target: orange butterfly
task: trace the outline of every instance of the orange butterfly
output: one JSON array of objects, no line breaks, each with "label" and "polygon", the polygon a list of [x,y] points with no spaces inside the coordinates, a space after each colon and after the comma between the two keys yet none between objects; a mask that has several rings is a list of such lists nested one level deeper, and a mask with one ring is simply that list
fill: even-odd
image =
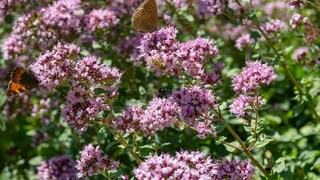
[{"label": "orange butterfly", "polygon": [[34,75],[28,72],[22,67],[18,67],[14,69],[13,69],[11,73],[10,78],[11,79],[8,85],[7,92],[6,91],[7,96],[10,96],[17,95],[33,88],[37,87],[39,83],[38,82]]}]

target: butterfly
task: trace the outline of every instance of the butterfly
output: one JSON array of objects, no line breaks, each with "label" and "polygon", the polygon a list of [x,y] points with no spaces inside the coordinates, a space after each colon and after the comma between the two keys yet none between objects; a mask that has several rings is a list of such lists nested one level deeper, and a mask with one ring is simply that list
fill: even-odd
[{"label": "butterfly", "polygon": [[144,33],[152,32],[156,30],[157,30],[158,16],[156,0],[145,0],[140,7],[135,10],[131,19],[132,24],[133,28]]},{"label": "butterfly", "polygon": [[9,96],[17,95],[33,88],[37,87],[39,83],[38,81],[33,74],[28,72],[27,70],[22,67],[16,67],[16,68],[12,70],[10,77],[11,81],[10,79],[6,93],[8,97]]}]

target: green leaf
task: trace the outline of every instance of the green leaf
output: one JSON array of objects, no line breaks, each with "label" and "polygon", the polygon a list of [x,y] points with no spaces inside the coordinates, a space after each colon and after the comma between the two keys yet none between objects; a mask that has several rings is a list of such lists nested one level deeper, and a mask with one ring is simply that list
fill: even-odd
[{"label": "green leaf", "polygon": [[218,122],[216,126],[216,129],[215,129],[218,134],[222,132],[225,128],[226,127],[224,122]]},{"label": "green leaf", "polygon": [[94,92],[97,96],[98,95],[109,93],[107,91],[101,88],[96,88],[95,90],[94,88]]},{"label": "green leaf", "polygon": [[112,142],[108,144],[106,148],[107,152],[108,151],[115,145],[119,143],[120,142]]},{"label": "green leaf", "polygon": [[129,152],[133,150],[133,146],[131,145],[128,146],[124,148],[124,152]]},{"label": "green leaf", "polygon": [[100,112],[99,115],[100,117],[107,118],[109,117],[110,111],[106,110],[104,110]]},{"label": "green leaf", "polygon": [[5,92],[3,89],[0,89],[0,107],[2,107],[5,103],[7,99],[7,95],[6,97]]},{"label": "green leaf", "polygon": [[86,56],[90,55],[90,52],[88,50],[83,49],[83,51],[82,49],[80,53],[82,56]]},{"label": "green leaf", "polygon": [[163,147],[171,145],[171,143],[162,143],[159,148],[163,148]]},{"label": "green leaf", "polygon": [[293,110],[293,117],[296,117],[302,113],[304,109],[304,105],[300,103],[294,107]]},{"label": "green leaf", "polygon": [[146,92],[145,88],[143,86],[139,86],[138,90],[139,90],[140,95],[144,95]]},{"label": "green leaf", "polygon": [[103,127],[99,130],[97,138],[99,144],[101,144],[102,140],[103,142],[104,140],[107,136],[107,131],[105,127]]},{"label": "green leaf", "polygon": [[92,44],[92,48],[95,49],[100,49],[102,47],[99,43],[95,42]]},{"label": "green leaf", "polygon": [[[227,151],[232,152],[234,152],[236,149],[230,146],[224,144],[225,147]],[[233,146],[239,147],[239,143],[236,141],[232,141],[234,142],[228,143],[233,145],[235,145]]]},{"label": "green leaf", "polygon": [[154,149],[154,147],[150,145],[142,145],[144,146],[140,146],[139,149]]},{"label": "green leaf", "polygon": [[216,143],[219,144],[221,144],[228,138],[224,136],[220,136],[220,138],[219,136],[217,140],[216,138]]},{"label": "green leaf", "polygon": [[227,102],[226,101],[222,102],[222,103],[219,107],[221,111],[227,108]]},{"label": "green leaf", "polygon": [[251,33],[250,36],[252,38],[255,40],[258,40],[261,36],[259,32],[255,31]]},{"label": "green leaf", "polygon": [[255,144],[256,147],[264,147],[266,145],[270,142],[274,140],[275,139],[270,139],[266,138],[261,141],[257,141]]},{"label": "green leaf", "polygon": [[152,156],[152,152],[151,149],[143,148],[139,150],[138,153],[139,155],[146,158]]},{"label": "green leaf", "polygon": [[281,173],[285,168],[285,164],[286,166],[285,162],[285,158],[281,157],[282,158],[277,159],[275,163],[275,164],[272,169],[273,169],[274,172]]},{"label": "green leaf", "polygon": [[41,164],[42,160],[43,160],[41,156],[37,156],[29,160],[29,164],[32,166],[37,166]]}]

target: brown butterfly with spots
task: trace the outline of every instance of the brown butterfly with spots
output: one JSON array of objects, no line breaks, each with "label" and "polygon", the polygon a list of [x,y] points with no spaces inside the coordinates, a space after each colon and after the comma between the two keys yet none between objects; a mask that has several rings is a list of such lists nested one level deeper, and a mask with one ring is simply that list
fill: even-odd
[{"label": "brown butterfly with spots", "polygon": [[6,92],[7,96],[11,96],[20,94],[26,91],[37,87],[39,83],[38,81],[33,74],[28,72],[27,70],[22,67],[16,67],[16,68],[12,70],[10,77],[11,80],[10,81]]}]

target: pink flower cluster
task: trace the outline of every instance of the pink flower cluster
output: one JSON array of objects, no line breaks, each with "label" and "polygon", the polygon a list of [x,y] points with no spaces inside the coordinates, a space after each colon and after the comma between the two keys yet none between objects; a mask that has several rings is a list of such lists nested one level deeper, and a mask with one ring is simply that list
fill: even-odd
[{"label": "pink flower cluster", "polygon": [[151,100],[145,110],[142,110],[141,106],[131,106],[124,110],[120,116],[113,122],[114,126],[119,132],[123,133],[125,132],[130,133],[136,131],[143,131],[146,135],[150,135],[162,130],[166,127],[168,127],[174,123],[175,119],[175,107],[173,102],[167,99],[163,98],[155,98]]},{"label": "pink flower cluster", "polygon": [[76,167],[79,171],[77,175],[79,179],[80,178],[87,176],[91,176],[97,173],[101,173],[105,170],[113,170],[117,168],[120,162],[112,161],[108,158],[108,155],[104,155],[104,154],[100,149],[98,145],[95,149],[92,144],[88,144],[88,145],[84,147],[84,150],[80,152],[80,158],[81,159],[77,160],[77,164]]},{"label": "pink flower cluster", "polygon": [[75,66],[74,72],[74,79],[78,82],[85,84],[89,84],[92,86],[89,88],[99,88],[103,89],[108,92],[109,97],[113,97],[118,94],[117,93],[116,87],[120,81],[122,74],[117,68],[113,68],[108,66],[104,64],[101,64],[97,58],[93,56],[87,56],[77,62]]},{"label": "pink flower cluster", "polygon": [[291,10],[296,9],[300,9],[304,6],[305,2],[302,0],[289,0],[288,6],[289,5]]},{"label": "pink flower cluster", "polygon": [[210,112],[215,105],[214,100],[214,96],[211,90],[205,89],[199,86],[193,86],[195,87],[186,88],[182,87],[179,91],[174,91],[170,97],[173,102],[175,102],[177,115],[179,116],[180,120],[184,121],[197,129],[199,138],[203,138],[208,135],[215,135],[214,129],[212,125],[213,118],[213,114]]},{"label": "pink flower cluster", "polygon": [[[233,102],[230,106],[230,112],[238,117],[242,117],[246,114],[249,114],[251,109],[257,109],[259,106],[264,104],[261,97],[257,97],[257,93],[259,88],[261,84],[270,85],[271,81],[275,80],[277,76],[274,72],[273,67],[266,64],[262,64],[261,61],[252,61],[254,62],[247,61],[246,64],[247,65],[240,74],[233,76],[232,83],[233,89],[241,95],[235,98]],[[258,100],[255,99],[258,98]]]},{"label": "pink flower cluster", "polygon": [[188,179],[192,180],[201,179],[212,179],[215,177],[217,166],[210,157],[205,158],[203,154],[197,151],[194,152],[182,151],[175,154],[177,155],[172,157],[167,154],[163,154],[159,156],[155,155],[149,158],[139,165],[140,166],[133,171],[135,176],[138,180],[153,179],[158,179],[156,180],[165,179]]},{"label": "pink flower cluster", "polygon": [[277,76],[274,72],[273,67],[266,64],[262,64],[261,61],[247,61],[246,63],[246,67],[244,68],[243,69],[241,73],[232,77],[232,82],[233,90],[239,92],[247,93],[257,91],[261,84],[263,84],[270,85],[271,81],[275,80]]},{"label": "pink flower cluster", "polygon": [[253,107],[257,107],[265,104],[261,97],[258,98],[258,106],[256,103],[256,98],[252,96],[250,96],[246,94],[239,94],[241,95],[233,99],[233,103],[230,106],[230,112],[235,115],[239,118],[239,117],[243,117],[247,114],[251,114],[252,109]]},{"label": "pink flower cluster", "polygon": [[109,110],[109,106],[106,104],[104,104],[105,99],[98,97],[92,97],[92,93],[81,86],[79,85],[80,86],[75,86],[70,89],[66,97],[67,101],[62,111],[62,115],[64,116],[64,121],[68,123],[68,125],[75,129],[78,133],[82,133],[83,131],[87,130],[88,127],[90,122],[98,118],[100,112],[104,110]]},{"label": "pink flower cluster", "polygon": [[255,170],[251,163],[250,162],[246,160],[242,161],[235,159],[231,161],[229,161],[225,159],[221,160],[216,160],[215,163],[218,164],[218,169],[216,170],[220,173],[217,173],[216,179],[240,179],[247,180],[254,179],[254,174]]},{"label": "pink flower cluster", "polygon": [[201,153],[197,151],[182,151],[177,153],[174,157],[167,154],[155,155],[149,158],[139,165],[140,166],[133,171],[135,176],[138,180],[153,179],[180,179],[187,180],[210,179],[214,180],[233,179],[253,179],[254,173],[254,168],[248,161],[244,161],[234,160],[230,162],[226,160],[221,161],[219,160],[213,161],[211,157],[206,157]]},{"label": "pink flower cluster", "polygon": [[145,34],[141,41],[141,43],[139,47],[141,55],[145,58],[148,68],[152,70],[159,76],[165,75],[168,76],[180,76],[182,72],[182,68],[179,62],[175,53],[178,51],[179,45],[177,41],[177,36],[178,30],[172,26],[168,28],[163,28],[157,31],[150,33]]},{"label": "pink flower cluster", "polygon": [[174,76],[181,77],[184,71],[185,71],[191,76],[197,79],[205,78],[204,64],[210,57],[214,57],[218,56],[218,50],[216,46],[213,41],[208,39],[200,38],[183,43],[177,42],[177,29],[173,27],[169,27],[167,28],[163,28],[155,32],[151,33],[145,34],[141,41],[141,43],[139,47],[141,55],[146,60],[148,68],[155,72],[157,76]]},{"label": "pink flower cluster", "polygon": [[208,57],[217,57],[218,55],[218,50],[213,41],[211,40],[206,39],[202,38],[198,38],[194,40],[193,40],[183,43],[180,44],[180,47],[177,53],[177,55],[182,62],[182,66],[189,74],[191,76],[197,79],[203,78],[205,76],[204,65],[208,59]]},{"label": "pink flower cluster", "polygon": [[73,180],[77,179],[76,174],[77,176],[76,161],[71,159],[68,155],[63,155],[59,157],[55,157],[48,160],[42,162],[40,166],[37,167],[37,175],[38,179],[68,179]]},{"label": "pink flower cluster", "polygon": [[[80,133],[86,130],[89,125],[89,122],[98,117],[100,111],[110,109],[105,103],[111,101],[117,94],[117,86],[122,75],[119,70],[100,63],[96,57],[92,56],[87,56],[79,60],[78,59],[78,55],[80,51],[80,48],[72,44],[63,45],[59,43],[54,48],[38,58],[36,60],[30,67],[32,72],[35,74],[41,85],[50,91],[55,91],[57,87],[63,84],[66,85],[71,85],[66,98],[67,102],[62,111],[62,114],[68,124]],[[96,88],[102,89],[105,93],[99,94],[97,95],[94,93]]]},{"label": "pink flower cluster", "polygon": [[108,28],[113,27],[118,24],[119,20],[116,16],[116,14],[108,9],[95,9],[90,12],[90,13],[85,15],[84,20],[86,27],[89,31],[103,30]]},{"label": "pink flower cluster", "polygon": [[82,39],[87,41],[88,39],[92,40],[92,34],[96,31],[111,28],[118,24],[119,20],[114,12],[108,9],[95,9],[87,14],[82,7],[81,0],[57,0],[47,7],[43,7],[36,10],[32,10],[26,14],[21,15],[14,23],[13,31],[5,40],[2,47],[2,52],[4,56],[4,59],[12,59],[24,53],[30,53],[33,51],[38,51],[43,52],[55,45],[58,41],[65,42],[70,42],[79,37],[89,37]]},{"label": "pink flower cluster", "polygon": [[144,112],[140,104],[135,106],[130,106],[123,110],[120,116],[113,121],[113,125],[117,131],[123,134],[126,133],[132,133],[141,130],[141,120],[142,120],[145,113]]},{"label": "pink flower cluster", "polygon": [[191,125],[193,125],[197,122],[195,120],[198,118],[202,118],[206,117],[206,116],[214,106],[215,105],[214,100],[214,95],[213,95],[211,90],[204,89],[199,86],[193,86],[195,87],[187,88],[183,87],[178,91],[174,91],[171,96],[172,100],[177,103],[177,106],[176,111],[177,111],[179,115],[181,120],[183,120],[187,122]]},{"label": "pink flower cluster", "polygon": [[213,116],[210,111],[214,105],[214,97],[211,91],[197,86],[190,88],[182,88],[178,91],[174,91],[170,98],[159,98],[157,97],[150,101],[144,111],[140,105],[136,106],[131,106],[124,110],[118,118],[113,121],[113,125],[120,133],[129,133],[141,131],[145,133],[145,135],[150,135],[163,130],[163,129],[172,125],[179,119],[187,123],[196,129],[198,133],[197,138],[204,138],[209,135],[214,136],[216,135],[212,122]]},{"label": "pink flower cluster", "polygon": [[13,31],[10,35],[4,42],[2,49],[3,54],[5,59],[11,59],[16,54],[20,54],[24,51],[26,51],[29,49],[39,49],[43,51],[47,49],[60,40],[68,38],[74,33],[78,34],[81,30],[81,22],[80,18],[75,13],[75,11],[81,8],[81,0],[75,0],[69,1],[57,0],[52,5],[41,9],[37,11],[34,10],[30,12],[19,17],[17,21],[14,24]]},{"label": "pink flower cluster", "polygon": [[80,53],[80,48],[73,44],[68,44],[64,45],[59,42],[53,49],[38,57],[34,63],[30,65],[30,69],[35,75],[39,81],[40,85],[44,87],[50,91],[55,91],[57,86],[69,76],[72,75],[73,68],[73,64],[76,59],[72,58]]},{"label": "pink flower cluster", "polygon": [[226,2],[224,1],[226,0],[200,0],[198,6],[198,14],[200,17],[204,17],[206,16],[211,17],[209,16],[220,14],[222,10],[223,9]]},{"label": "pink flower cluster", "polygon": [[239,37],[236,41],[235,47],[241,51],[242,51],[244,47],[250,45],[254,43],[254,38],[253,40],[250,36],[250,34],[243,34],[243,35]]},{"label": "pink flower cluster", "polygon": [[287,26],[284,22],[278,19],[274,19],[270,22],[267,22],[262,26],[264,31],[265,31],[266,34],[277,33],[281,31],[281,30],[286,28]]}]

